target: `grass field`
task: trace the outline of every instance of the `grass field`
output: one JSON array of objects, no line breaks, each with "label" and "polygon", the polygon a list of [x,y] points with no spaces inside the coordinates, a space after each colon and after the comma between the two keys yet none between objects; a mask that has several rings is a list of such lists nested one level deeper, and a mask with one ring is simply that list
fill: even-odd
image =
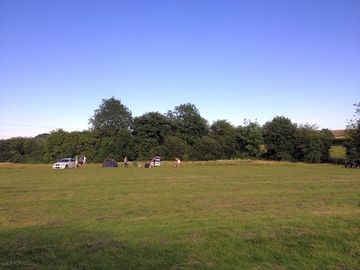
[{"label": "grass field", "polygon": [[20,165],[0,164],[0,269],[173,269],[360,269],[360,170],[348,169],[334,165],[312,165],[270,162],[211,162],[207,163],[188,163],[178,170],[169,165],[159,168],[146,169],[134,168],[101,169],[97,164],[86,168],[61,171],[51,170],[49,165]]},{"label": "grass field", "polygon": [[339,161],[341,160],[345,160],[346,156],[346,150],[344,146],[339,145],[337,146],[332,146],[330,150],[330,155],[331,159]]}]

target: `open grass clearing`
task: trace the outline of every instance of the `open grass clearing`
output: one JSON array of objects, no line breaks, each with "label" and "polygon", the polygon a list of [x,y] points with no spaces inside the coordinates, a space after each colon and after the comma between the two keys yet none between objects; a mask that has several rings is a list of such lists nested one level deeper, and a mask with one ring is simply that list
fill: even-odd
[{"label": "open grass clearing", "polygon": [[0,164],[0,268],[11,269],[359,269],[360,249],[360,170],[345,169],[341,166],[253,161],[215,161],[209,162],[184,163],[181,169],[172,168],[173,163],[164,163],[164,167],[148,169],[132,167],[128,168],[102,169],[98,164],[91,164],[86,168],[61,171],[51,170],[49,165]]}]

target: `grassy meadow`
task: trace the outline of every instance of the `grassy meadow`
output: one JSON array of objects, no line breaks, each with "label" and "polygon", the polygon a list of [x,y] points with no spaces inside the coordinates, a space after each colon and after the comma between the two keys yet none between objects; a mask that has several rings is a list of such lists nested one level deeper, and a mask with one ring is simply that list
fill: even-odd
[{"label": "grassy meadow", "polygon": [[68,170],[52,170],[50,165],[0,164],[0,269],[170,269],[174,270],[191,269],[360,269],[360,170],[348,169],[335,165],[310,165],[295,163],[230,161],[186,163],[177,170],[169,162],[164,167],[147,169],[132,167],[128,168],[104,169],[94,164],[84,168]]},{"label": "grassy meadow", "polygon": [[336,146],[332,146],[330,150],[330,157],[333,161],[342,162],[340,161],[345,162],[346,156],[346,148],[344,146],[338,145]]}]

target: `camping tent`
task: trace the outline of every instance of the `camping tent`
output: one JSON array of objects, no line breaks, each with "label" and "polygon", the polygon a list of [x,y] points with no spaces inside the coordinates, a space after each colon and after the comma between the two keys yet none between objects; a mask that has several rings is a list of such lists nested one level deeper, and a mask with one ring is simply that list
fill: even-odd
[{"label": "camping tent", "polygon": [[116,161],[112,159],[108,158],[104,160],[102,164],[102,167],[105,168],[113,168],[118,167],[118,165]]}]

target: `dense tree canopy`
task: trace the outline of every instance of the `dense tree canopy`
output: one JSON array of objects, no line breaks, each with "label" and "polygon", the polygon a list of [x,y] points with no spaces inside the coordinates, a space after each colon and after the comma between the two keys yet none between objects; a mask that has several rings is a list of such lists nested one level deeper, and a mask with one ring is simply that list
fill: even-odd
[{"label": "dense tree canopy", "polygon": [[275,160],[288,160],[290,161],[294,159],[294,154],[296,142],[296,137],[297,125],[291,122],[291,120],[285,117],[279,116],[268,122],[263,126],[263,134],[267,152],[266,155],[268,159]]},{"label": "dense tree canopy", "polygon": [[90,156],[94,161],[99,162],[106,158],[121,159],[125,156],[129,156],[129,158],[135,158],[134,147],[134,139],[131,133],[133,129],[133,118],[130,110],[118,100],[113,97],[109,99],[103,99],[99,108],[94,111],[93,117],[89,119],[89,123],[91,124],[92,132],[90,139],[92,146],[96,146],[96,148],[90,147],[92,156]]},{"label": "dense tree canopy", "polygon": [[43,142],[36,138],[25,138],[19,137],[17,138],[13,138],[6,140],[0,140],[0,162],[15,162],[28,163],[26,162],[35,163],[40,163],[45,161],[43,154]]},{"label": "dense tree canopy", "polygon": [[208,136],[203,136],[203,137],[196,139],[193,144],[190,153],[190,160],[213,160],[220,159],[221,157],[221,148],[218,142],[214,139]]},{"label": "dense tree canopy", "polygon": [[201,117],[200,113],[196,107],[196,106],[190,103],[185,104],[177,105],[173,111],[169,111],[167,116],[171,120],[172,124],[176,129],[176,134],[181,138],[191,145],[195,142],[195,140],[204,136],[208,134],[209,130],[207,120]]},{"label": "dense tree canopy", "polygon": [[130,131],[132,128],[133,120],[131,111],[118,100],[113,97],[109,99],[103,99],[99,109],[96,109],[93,116],[88,120],[91,125],[92,129],[97,129],[107,134],[112,134],[118,131]]},{"label": "dense tree canopy", "polygon": [[257,122],[245,121],[243,126],[239,126],[237,130],[237,141],[239,157],[256,159],[260,158],[262,153],[264,142],[262,131],[262,129]]},{"label": "dense tree canopy", "polygon": [[214,139],[217,143],[216,148],[219,148],[219,155],[221,159],[230,159],[236,157],[238,152],[237,135],[237,129],[233,126],[226,120],[218,120],[213,123],[210,127],[210,137]]},{"label": "dense tree canopy", "polygon": [[189,154],[188,156],[190,146],[187,145],[185,141],[184,141],[180,138],[176,136],[171,136],[167,137],[161,149],[158,154],[164,158],[166,160],[174,160],[176,157],[187,160],[189,159]]},{"label": "dense tree canopy", "polygon": [[347,127],[346,134],[348,140],[346,144],[346,149],[347,157],[349,160],[353,160],[360,159],[360,102],[356,104],[354,104],[355,110],[354,118],[351,120]]},{"label": "dense tree canopy", "polygon": [[[243,125],[237,127],[225,120],[218,120],[209,125],[206,119],[202,117],[196,106],[190,103],[180,105],[164,114],[157,112],[148,112],[133,119],[131,111],[118,100],[113,97],[109,99],[104,99],[89,121],[91,129],[83,131],[67,132],[61,129],[53,131],[49,134],[42,134],[34,138],[13,138],[6,140],[0,140],[0,162],[53,162],[63,157],[71,157],[82,154],[87,156],[87,160],[91,162],[100,162],[107,158],[121,160],[126,156],[131,160],[147,160],[158,154],[167,160],[174,160],[176,156],[184,160],[200,160],[233,159],[239,158],[254,159],[264,158],[274,160],[283,160],[313,162],[329,161],[329,150],[334,137],[329,130],[318,130],[313,126],[294,124],[290,119],[283,117],[276,117],[261,127],[257,122],[245,121]],[[356,104],[356,116],[349,125],[347,133],[349,138],[349,142],[347,150],[348,156],[352,158],[360,157],[360,104]]]},{"label": "dense tree canopy", "polygon": [[312,163],[318,163],[322,161],[328,161],[329,157],[329,150],[331,146],[331,143],[334,138],[333,134],[328,132],[327,130],[318,131],[315,126],[305,125],[299,127],[296,134],[296,140],[294,156],[295,160],[307,162]]},{"label": "dense tree canopy", "polygon": [[[166,139],[171,133],[172,127],[171,122],[168,118],[161,114],[157,112],[151,112],[135,118],[134,123],[134,128],[133,133],[136,144],[136,150],[137,156],[146,159],[153,155],[160,155],[160,153],[153,153],[159,151],[158,146],[163,145]],[[154,148],[158,148],[155,152]]]}]

